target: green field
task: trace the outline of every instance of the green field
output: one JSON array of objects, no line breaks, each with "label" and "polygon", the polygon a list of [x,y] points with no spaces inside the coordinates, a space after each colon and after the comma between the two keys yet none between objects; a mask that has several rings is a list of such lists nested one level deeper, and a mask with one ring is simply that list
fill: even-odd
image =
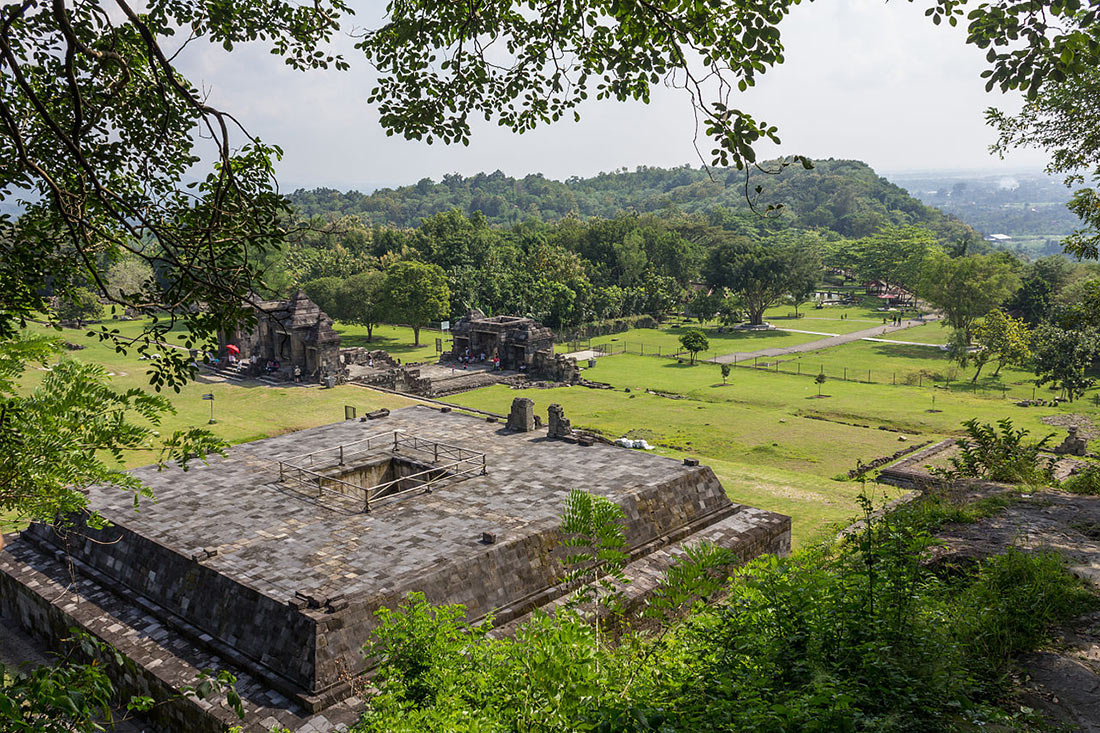
[{"label": "green field", "polygon": [[[908,445],[961,435],[961,422],[974,417],[988,423],[1007,416],[1037,437],[1056,431],[1039,420],[1047,414],[1077,412],[1096,417],[1100,411],[1090,398],[1056,408],[1019,408],[990,389],[973,394],[963,390],[830,380],[821,388],[825,397],[817,398],[817,386],[810,377],[746,368],[733,369],[728,385],[723,385],[718,366],[711,364],[686,365],[676,360],[625,354],[602,358],[584,377],[614,386],[610,391],[579,387],[519,390],[496,386],[447,398],[462,405],[504,413],[515,396],[531,397],[542,414],[553,401],[562,405],[575,426],[586,428],[612,439],[624,436],[647,439],[662,454],[673,456],[694,455],[715,469],[732,499],[793,516],[795,544],[810,542],[857,515],[858,482],[835,480],[861,461],[867,462]],[[858,342],[815,353],[827,359],[846,359],[848,351],[872,361],[891,358],[912,368],[942,368],[942,352],[922,347],[917,355],[887,357],[876,351],[874,342]],[[1002,372],[1009,379],[1021,374]]]},{"label": "green field", "polygon": [[443,338],[443,351],[449,351],[451,342],[449,332],[445,337],[439,330],[422,329],[420,333],[421,346],[414,346],[414,331],[409,327],[380,324],[374,327],[371,340],[367,341],[367,329],[363,326],[342,323],[337,321],[333,327],[341,336],[341,346],[350,347],[365,347],[373,349],[383,349],[395,358],[399,358],[404,362],[436,362],[439,357],[435,344],[436,338]]},{"label": "green field", "polygon": [[[412,404],[406,399],[346,385],[328,389],[312,386],[271,387],[258,382],[230,383],[219,378],[200,374],[199,378],[183,387],[179,393],[167,391],[177,412],[164,418],[160,429],[163,433],[194,426],[208,427],[218,436],[231,443],[244,442],[342,420],[344,404],[356,406],[360,412],[381,407],[391,408]],[[86,335],[86,330],[66,329],[60,332],[36,325],[31,330],[58,336],[69,343],[86,347],[69,353],[67,358],[102,364],[112,376],[111,383],[116,389],[148,388],[147,362],[139,360],[135,353],[119,354],[110,346]],[[42,368],[31,367],[21,382],[28,389],[33,388],[47,372]],[[125,335],[135,335],[142,329],[139,321],[111,323]],[[127,467],[150,463],[149,454],[133,453],[126,456]],[[211,402],[202,399],[202,394],[214,394],[213,406],[216,423],[208,426]]]},{"label": "green field", "polygon": [[876,311],[877,302],[872,305],[829,305],[817,310],[810,304],[803,305],[799,310],[801,318],[793,318],[793,308],[788,305],[777,306],[765,312],[765,320],[780,329],[787,328],[837,334],[844,334],[884,325],[882,317],[890,318],[893,314]]},{"label": "green field", "polygon": [[[965,369],[952,362],[945,351],[934,346],[885,343],[862,340],[816,351],[778,357],[778,371],[808,374],[825,373],[829,380],[844,379],[885,384],[907,384],[929,386],[934,383],[945,388],[949,384],[952,391],[971,392],[976,388],[978,393],[999,397],[1005,394],[1018,398],[1031,398],[1034,384],[1034,374],[1008,365],[995,376],[996,364],[987,364],[980,373],[977,382],[972,384],[971,380],[976,370],[973,365]],[[1035,396],[1048,396],[1040,389]],[[768,363],[774,365],[777,360],[769,358]]]},{"label": "green field", "polygon": [[[974,394],[964,372],[948,362],[942,351],[929,347],[859,341],[779,360],[780,372],[738,366],[724,386],[717,364],[688,365],[676,359],[623,354],[602,358],[584,376],[614,389],[561,388],[516,390],[499,385],[450,397],[457,404],[504,413],[515,396],[531,396],[541,414],[552,401],[562,404],[573,423],[613,439],[625,435],[650,441],[662,455],[699,457],[715,470],[733,499],[793,516],[795,544],[811,542],[858,515],[858,482],[838,480],[860,461],[867,462],[915,442],[959,435],[961,422],[972,417],[989,423],[1007,415],[1037,436],[1052,431],[1038,419],[1054,412],[1099,413],[1091,398],[1057,408],[1020,408],[1001,396],[1002,385],[1015,397],[1030,396],[1030,375],[1008,368],[995,380],[989,365]],[[179,412],[165,420],[162,430],[207,425],[210,405],[201,395],[214,393],[215,433],[233,444],[340,420],[346,403],[362,410],[411,404],[409,400],[347,385],[330,390],[313,387],[278,387],[230,383],[202,375],[172,398]],[[147,386],[147,365],[134,354],[121,355],[82,331],[65,330],[60,337],[85,348],[71,353],[76,358],[105,365],[118,388]],[[781,332],[717,334],[709,323],[715,354],[816,341],[817,336]],[[422,331],[423,347],[412,348],[412,330],[387,326],[377,328],[372,344],[410,361],[435,358],[435,332]],[[676,349],[678,334],[688,326],[677,324],[658,330],[642,329],[593,340],[627,347],[633,352],[643,343]],[[895,333],[900,340],[935,341],[946,332],[936,323]],[[902,384],[914,374],[953,380],[949,388]],[[346,344],[365,345],[365,328],[340,326]],[[828,378],[818,399],[818,387],[808,375],[824,368]],[[141,322],[118,322],[121,333],[137,335]],[[136,453],[126,456],[128,467],[148,462],[150,456]],[[45,372],[32,368],[23,382],[30,389]],[[846,367],[852,380],[863,379],[870,368],[873,384],[838,379]],[[857,324],[858,308],[846,308],[854,314],[846,323]],[[812,321],[807,317],[797,321],[803,328]]]},{"label": "green field", "polygon": [[891,333],[883,338],[905,341],[942,345],[947,343],[950,333],[949,328],[940,322],[934,322]]},{"label": "green field", "polygon": [[[633,329],[626,332],[595,337],[590,340],[590,345],[607,344],[615,353],[624,350],[630,353],[659,353],[664,354],[682,352],[678,337],[689,330],[696,329],[702,330],[708,337],[710,348],[706,353],[700,355],[701,360],[728,353],[755,351],[761,349],[792,346],[816,340],[823,337],[807,334],[795,333],[778,330],[758,332],[738,331],[732,332],[728,329],[719,334],[717,323],[689,324],[672,324],[660,329]],[[572,350],[573,344],[558,344],[556,348],[562,352]]]}]

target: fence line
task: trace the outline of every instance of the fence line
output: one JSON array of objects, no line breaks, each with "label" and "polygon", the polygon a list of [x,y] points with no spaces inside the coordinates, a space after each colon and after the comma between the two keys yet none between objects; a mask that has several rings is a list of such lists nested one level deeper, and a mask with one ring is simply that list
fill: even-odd
[{"label": "fence line", "polygon": [[[755,357],[729,363],[733,367],[814,378],[824,373],[827,381],[838,381],[895,386],[929,386],[946,390],[953,395],[961,392],[992,398],[1020,401],[1053,400],[1050,390],[1034,386],[1002,385],[998,388],[970,382],[968,378],[955,378],[937,373],[930,374],[924,371],[866,370],[843,366],[826,366],[822,363],[814,364],[812,358],[781,356]],[[592,350],[608,356],[624,353],[689,361],[689,352],[638,342],[619,341],[608,344],[589,344],[573,351]],[[696,361],[714,363],[714,359],[730,352],[709,350],[696,354]]]}]

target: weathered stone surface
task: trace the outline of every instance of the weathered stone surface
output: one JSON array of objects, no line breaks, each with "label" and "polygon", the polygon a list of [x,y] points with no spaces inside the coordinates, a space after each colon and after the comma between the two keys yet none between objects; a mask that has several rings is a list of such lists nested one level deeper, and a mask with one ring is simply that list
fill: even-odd
[{"label": "weathered stone surface", "polygon": [[548,438],[566,438],[571,436],[572,432],[570,421],[564,415],[564,409],[559,405],[555,403],[550,405],[548,409]]},{"label": "weathered stone surface", "polygon": [[513,400],[507,424],[508,429],[517,432],[532,432],[535,428],[534,401],[529,398],[518,397]]},{"label": "weathered stone surface", "polygon": [[[418,406],[393,411],[383,424],[387,430],[485,453],[487,473],[440,484],[429,493],[410,492],[362,513],[362,501],[350,496],[319,499],[314,491],[281,482],[277,461],[350,444],[379,433],[380,424],[347,421],[233,447],[226,456],[184,472],[138,468],[133,473],[152,486],[158,499],[135,512],[125,493],[105,486],[89,489],[90,504],[114,523],[109,529],[62,535],[36,524],[0,554],[0,581],[5,612],[17,614],[27,626],[49,628],[148,629],[152,639],[194,668],[207,664],[194,654],[214,654],[294,710],[325,713],[348,696],[348,677],[365,669],[361,648],[376,624],[375,610],[397,605],[408,591],[420,590],[434,603],[462,603],[474,620],[493,612],[503,624],[559,597],[562,572],[559,517],[569,491],[579,487],[617,502],[625,512],[625,534],[632,558],[640,559],[740,514],[746,525],[725,537],[748,557],[759,551],[787,551],[790,520],[731,503],[711,469],[598,444],[587,447],[529,432],[513,432],[479,418]],[[133,648],[133,660],[150,676],[165,663],[161,652]],[[64,566],[53,557],[70,555],[77,583],[65,591]],[[568,433],[569,425],[556,404],[551,411],[551,432]],[[432,463],[435,456],[394,454],[394,442],[381,441],[384,454]],[[69,613],[93,598],[104,600],[90,616]]]},{"label": "weathered stone surface", "polygon": [[1064,441],[1053,449],[1054,453],[1067,455],[1084,456],[1087,452],[1087,441],[1083,438],[1078,436],[1078,430],[1077,426],[1070,426],[1067,428],[1068,434]]}]

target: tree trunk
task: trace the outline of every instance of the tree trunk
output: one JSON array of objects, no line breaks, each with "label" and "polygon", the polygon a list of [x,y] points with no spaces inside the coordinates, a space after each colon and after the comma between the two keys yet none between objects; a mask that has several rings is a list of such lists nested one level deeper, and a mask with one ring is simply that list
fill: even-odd
[{"label": "tree trunk", "polygon": [[367,340],[369,344],[372,341],[374,324],[367,324],[366,329],[367,327],[368,336]]},{"label": "tree trunk", "polygon": [[420,326],[413,326],[414,334],[414,346],[419,347],[419,340]]},{"label": "tree trunk", "polygon": [[975,373],[971,379],[972,384],[976,383],[978,377],[984,366],[984,363],[978,363]]},{"label": "tree trunk", "polygon": [[998,361],[998,364],[996,369],[993,375],[995,377],[998,375],[1005,363],[1004,361]]}]

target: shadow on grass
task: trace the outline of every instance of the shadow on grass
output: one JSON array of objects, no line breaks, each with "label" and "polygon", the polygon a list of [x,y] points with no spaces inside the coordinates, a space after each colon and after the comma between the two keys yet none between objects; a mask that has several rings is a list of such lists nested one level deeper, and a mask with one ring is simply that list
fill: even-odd
[{"label": "shadow on grass", "polygon": [[378,349],[384,350],[391,354],[402,354],[420,351],[434,343],[422,337],[420,346],[394,337],[388,337],[376,334],[368,341],[367,335],[359,334],[346,334],[338,331],[341,337],[341,346],[352,347],[365,347],[373,350]]},{"label": "shadow on grass", "polygon": [[936,361],[942,363],[949,362],[946,352],[939,349],[937,345],[930,344],[926,346],[920,345],[892,344],[876,342],[864,342],[872,344],[872,352],[879,356]]}]

